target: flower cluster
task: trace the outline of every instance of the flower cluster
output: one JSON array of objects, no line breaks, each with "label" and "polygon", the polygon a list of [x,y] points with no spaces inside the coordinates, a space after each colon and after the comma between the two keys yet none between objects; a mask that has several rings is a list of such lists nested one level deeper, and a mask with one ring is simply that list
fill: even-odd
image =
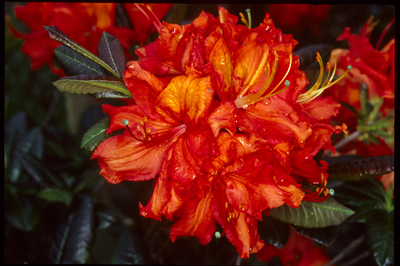
[{"label": "flower cluster", "polygon": [[[37,69],[48,63],[53,73],[64,76],[64,72],[60,69],[55,67],[53,61],[54,49],[62,45],[50,39],[43,25],[55,25],[76,42],[86,48],[94,54],[97,54],[97,45],[101,38],[101,34],[105,31],[118,38],[125,50],[134,42],[138,42],[142,45],[146,41],[149,33],[153,30],[151,22],[145,19],[144,14],[139,10],[135,4],[123,4],[131,22],[133,29],[123,26],[117,26],[115,22],[117,3],[54,3],[30,2],[22,6],[15,6],[15,16],[25,22],[30,29],[30,33],[26,34],[19,32],[13,28],[8,17],[8,25],[14,36],[25,40],[21,50],[31,58],[32,69]],[[162,18],[173,4],[149,4],[157,17]]]},{"label": "flower cluster", "polygon": [[[154,192],[146,206],[139,203],[141,215],[160,221],[162,215],[171,220],[176,220],[170,231],[172,241],[181,236],[196,236],[201,244],[209,243],[216,230],[216,221],[221,225],[227,238],[235,246],[241,258],[248,258],[250,253],[258,252],[265,244],[258,236],[257,220],[262,220],[262,212],[287,204],[294,208],[299,207],[303,200],[321,201],[326,198],[327,163],[323,161],[317,162],[312,158],[322,149],[332,149],[330,137],[332,133],[346,132],[346,125],[334,126],[330,125],[330,118],[338,113],[340,105],[330,98],[317,97],[331,82],[306,91],[307,79],[304,73],[298,69],[300,63],[298,57],[292,54],[296,41],[276,28],[268,13],[259,27],[251,28],[248,21],[242,15],[242,20],[247,25],[237,25],[238,17],[230,14],[223,8],[219,8],[219,18],[203,12],[190,24],[181,26],[153,20],[156,25],[161,25],[159,38],[151,44],[136,50],[139,60],[128,62],[123,81],[132,94],[135,103],[120,107],[104,104],[102,109],[112,118],[107,134],[125,128],[123,134],[112,137],[102,142],[93,153],[92,159],[97,159],[103,175],[109,183],[117,184],[125,180],[135,181],[155,179]],[[316,192],[308,192],[301,187],[304,182],[320,185]]]}]

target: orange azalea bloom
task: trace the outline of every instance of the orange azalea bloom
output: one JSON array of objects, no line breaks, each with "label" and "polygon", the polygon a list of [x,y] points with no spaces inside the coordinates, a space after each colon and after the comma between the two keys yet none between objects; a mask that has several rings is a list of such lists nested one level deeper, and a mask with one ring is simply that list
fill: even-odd
[{"label": "orange azalea bloom", "polygon": [[[307,81],[305,74],[298,69],[299,60],[291,54],[297,42],[289,35],[282,34],[274,25],[268,14],[261,25],[253,29],[237,24],[238,18],[219,7],[220,15],[217,19],[203,11],[191,24],[182,26],[152,21],[160,33],[159,38],[151,44],[135,51],[141,60],[129,62],[124,73],[124,80],[133,97],[135,104],[121,107],[103,106],[104,111],[111,116],[111,124],[107,133],[126,127],[126,131],[122,135],[109,138],[98,146],[92,157],[98,159],[102,174],[109,182],[118,183],[124,180],[144,180],[155,178],[154,192],[146,206],[139,204],[141,214],[146,217],[160,220],[162,214],[168,219],[177,221],[171,228],[170,236],[173,242],[178,236],[196,236],[203,245],[212,239],[216,221],[222,226],[227,237],[236,248],[241,257],[248,258],[250,253],[258,252],[264,245],[258,234],[257,221],[262,219],[262,212],[286,204],[295,208],[300,206],[302,200],[322,201],[328,196],[324,188],[312,193],[301,188],[301,182],[306,181],[324,186],[328,177],[326,162],[320,166],[312,159],[320,149],[332,148],[330,144],[330,134],[347,130],[345,125],[333,127],[329,122],[331,116],[336,115],[340,105],[329,98],[324,99],[314,98],[330,85],[319,87],[321,81],[311,90],[304,92]],[[146,15],[154,21],[155,17],[147,8]],[[318,197],[324,191],[325,197]]]},{"label": "orange azalea bloom", "polygon": [[[64,76],[63,71],[55,67],[53,60],[54,49],[61,45],[50,38],[42,25],[55,25],[73,40],[87,49],[94,54],[97,54],[97,46],[101,38],[103,30],[118,38],[126,52],[133,41],[144,42],[147,37],[151,26],[151,22],[137,24],[137,19],[133,20],[134,30],[124,27],[118,27],[115,25],[116,3],[50,3],[30,2],[22,6],[17,5],[15,8],[16,17],[25,22],[32,32],[26,34],[18,32],[8,23],[10,29],[13,33],[15,37],[26,40],[22,47],[22,51],[28,55],[31,59],[31,66],[34,70],[42,67],[45,63],[49,63],[51,71],[61,76]],[[171,5],[152,5],[158,16],[161,17],[168,11]],[[135,18],[135,14],[142,15],[142,13],[132,7],[132,4],[126,4],[127,11],[131,18]]]},{"label": "orange azalea bloom", "polygon": [[290,236],[288,241],[285,246],[281,249],[271,245],[265,245],[263,249],[258,252],[257,256],[259,260],[269,262],[273,257],[278,256],[281,261],[283,266],[322,266],[326,264],[330,261],[327,255],[326,249],[320,247],[314,246],[312,240],[298,233],[292,228],[290,230]]}]

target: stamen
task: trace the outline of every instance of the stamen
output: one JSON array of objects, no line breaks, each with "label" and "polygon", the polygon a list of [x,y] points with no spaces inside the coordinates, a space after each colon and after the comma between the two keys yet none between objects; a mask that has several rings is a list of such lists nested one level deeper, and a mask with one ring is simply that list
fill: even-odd
[{"label": "stamen", "polygon": [[240,12],[239,14],[241,18],[241,20],[246,26],[247,27],[249,28],[248,23],[243,14],[243,13]]},{"label": "stamen", "polygon": [[245,10],[248,16],[248,22],[249,20],[248,24],[249,22],[248,28],[251,29],[251,16],[250,9],[249,8]]},{"label": "stamen", "polygon": [[[315,192],[310,191],[303,188],[301,188],[304,192],[311,193],[309,194],[305,194],[303,200],[315,202],[321,202],[326,200],[329,196],[334,195],[334,190],[332,189],[328,189],[326,188],[327,184],[327,180],[326,179],[323,183],[324,176],[322,172],[321,174],[321,186],[318,188],[317,188]],[[319,197],[323,192],[324,196],[323,197]]]},{"label": "stamen", "polygon": [[375,49],[378,50],[383,39],[387,32],[395,21],[395,18],[393,18],[387,25],[383,31],[380,37],[377,42],[376,47]]},{"label": "stamen", "polygon": [[148,5],[140,4],[136,4],[135,2],[135,6],[146,16],[146,18],[152,22],[159,34],[161,32],[162,24],[155,14],[153,12],[150,6]]},{"label": "stamen", "polygon": [[[268,77],[263,87],[257,93],[249,95],[242,97],[242,96],[250,87],[255,81],[259,74],[258,71],[260,68],[260,66],[257,70],[251,81],[247,87],[240,93],[238,97],[235,101],[235,105],[239,108],[249,105],[273,96],[278,94],[286,89],[290,84],[290,83],[286,78],[291,68],[292,62],[292,54],[289,54],[289,66],[284,76],[276,86],[265,96],[261,97],[269,87],[272,82],[277,69],[278,55],[274,49],[274,57],[275,55],[274,65],[271,72],[268,63],[266,70],[264,66],[264,70]],[[275,92],[285,79],[285,81],[285,87],[279,91]]]},{"label": "stamen", "polygon": [[323,93],[323,91],[332,86],[338,82],[346,76],[347,74],[352,68],[350,65],[347,68],[346,72],[340,77],[333,82],[332,81],[335,75],[337,65],[337,61],[335,56],[333,56],[335,62],[334,67],[334,68],[330,77],[329,78],[330,72],[330,67],[329,63],[327,64],[328,70],[327,78],[320,88],[324,73],[323,66],[323,62],[321,57],[319,53],[317,51],[317,56],[316,58],[319,63],[320,67],[320,73],[318,78],[315,84],[307,91],[299,95],[298,99],[297,100],[298,103],[305,103],[310,101],[314,99]]}]

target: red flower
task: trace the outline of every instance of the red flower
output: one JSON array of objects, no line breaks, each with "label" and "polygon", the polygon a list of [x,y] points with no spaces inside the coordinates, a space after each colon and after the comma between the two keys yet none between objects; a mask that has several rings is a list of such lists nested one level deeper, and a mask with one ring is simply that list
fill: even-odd
[{"label": "red flower", "polygon": [[[394,96],[395,80],[394,76],[395,62],[395,40],[393,39],[380,50],[373,48],[369,41],[369,36],[376,24],[372,22],[372,16],[364,26],[360,35],[350,34],[350,28],[346,28],[337,40],[347,40],[351,49],[336,49],[332,51],[330,63],[334,63],[335,57],[338,61],[337,70],[339,74],[343,73],[349,64],[353,67],[352,71],[334,87],[325,93],[325,95],[331,95],[335,100],[346,102],[358,110],[360,106],[359,88],[362,81],[367,86],[370,97],[384,97],[384,102],[380,110],[385,117],[394,107]],[[357,121],[353,113],[342,107],[336,120],[345,122],[353,132],[357,123]],[[378,46],[381,44],[379,40]],[[388,26],[392,24],[393,20]]]},{"label": "red flower", "polygon": [[328,257],[325,249],[321,247],[314,246],[312,240],[298,233],[293,229],[291,228],[290,232],[290,236],[288,241],[285,246],[281,249],[271,245],[265,245],[263,249],[258,252],[257,256],[259,260],[268,262],[277,255],[280,259],[283,266],[321,266],[326,264],[330,261]]},{"label": "red flower", "polygon": [[[172,241],[181,236],[196,236],[202,245],[211,241],[216,221],[223,227],[225,235],[236,248],[241,257],[246,258],[252,253],[259,251],[264,245],[258,234],[257,221],[262,219],[262,211],[288,204],[296,209],[303,200],[321,201],[327,197],[324,188],[312,194],[301,189],[301,182],[305,180],[316,184],[325,184],[328,177],[326,163],[319,167],[312,157],[321,149],[330,148],[330,135],[346,129],[345,125],[333,127],[328,120],[338,112],[339,105],[330,99],[313,99],[329,86],[319,87],[319,83],[310,91],[304,92],[307,80],[303,72],[298,70],[298,58],[292,56],[292,50],[297,42],[277,29],[267,14],[261,25],[251,30],[243,25],[236,25],[238,18],[219,7],[220,16],[216,18],[204,12],[190,24],[182,26],[154,21],[155,26],[160,27],[160,36],[155,42],[137,50],[140,60],[130,62],[124,74],[124,80],[136,104],[120,107],[106,105],[102,108],[111,116],[111,123],[108,133],[127,126],[127,130],[121,135],[110,138],[99,145],[92,157],[98,159],[101,172],[109,182],[117,183],[123,180],[142,180],[156,178],[154,192],[146,206],[139,205],[142,216],[160,220],[162,215],[171,220],[177,220],[170,232]],[[148,17],[154,19],[150,11],[145,11]],[[323,191],[326,197],[316,197]]]},{"label": "red flower", "polygon": [[321,32],[320,24],[328,19],[331,7],[330,5],[323,5],[301,4],[269,4],[268,11],[275,19],[276,24],[286,30],[291,30],[295,32],[302,32],[306,30],[311,30],[314,35],[319,35]]},{"label": "red flower", "polygon": [[[136,19],[133,22],[135,30],[124,27],[117,27],[115,24],[116,3],[43,3],[29,2],[28,4],[21,6],[16,5],[15,10],[16,17],[25,22],[31,30],[28,34],[21,33],[17,31],[8,23],[10,29],[17,38],[23,38],[25,42],[22,47],[22,51],[28,55],[31,59],[32,69],[38,69],[46,63],[49,63],[51,71],[59,75],[64,76],[63,71],[55,67],[53,60],[54,49],[61,45],[50,38],[43,25],[55,25],[73,40],[87,49],[92,53],[97,54],[97,46],[101,38],[101,34],[105,31],[118,38],[126,52],[133,41],[143,42],[149,31],[151,24],[149,21],[145,24],[135,25]],[[171,5],[153,5],[159,16],[162,17],[168,10]],[[141,12],[134,10],[130,4],[127,4],[127,10],[131,17],[135,17],[135,13],[141,16]]]}]

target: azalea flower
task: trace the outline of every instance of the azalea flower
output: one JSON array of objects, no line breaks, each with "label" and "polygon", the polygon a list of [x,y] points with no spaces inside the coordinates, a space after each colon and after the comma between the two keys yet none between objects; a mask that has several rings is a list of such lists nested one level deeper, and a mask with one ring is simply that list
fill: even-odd
[{"label": "azalea flower", "polygon": [[[331,54],[330,64],[332,64],[336,57],[337,63],[337,73],[342,74],[350,63],[354,70],[331,89],[326,91],[324,95],[332,96],[335,100],[347,103],[357,109],[360,109],[360,99],[359,88],[362,81],[367,87],[370,98],[379,97],[384,99],[381,109],[382,114],[385,116],[393,110],[394,106],[394,98],[395,78],[394,74],[395,66],[395,39],[390,40],[380,51],[381,41],[389,28],[394,22],[394,19],[388,24],[386,29],[382,34],[375,48],[370,44],[369,37],[377,22],[373,22],[372,16],[364,25],[359,35],[349,33],[351,28],[346,28],[337,40],[347,40],[351,49],[334,49]],[[339,114],[337,118],[338,121],[345,121],[351,131],[355,129],[357,122],[354,114],[342,106]]]},{"label": "azalea flower", "polygon": [[[135,28],[133,30],[129,28],[116,26],[115,19],[117,3],[50,3],[30,2],[22,6],[16,5],[15,10],[16,17],[26,23],[30,30],[30,33],[22,33],[13,28],[8,17],[8,25],[14,36],[25,40],[21,50],[31,58],[31,68],[35,70],[48,63],[52,72],[61,76],[65,76],[62,70],[55,67],[53,61],[54,49],[61,45],[50,38],[43,25],[55,25],[73,40],[96,55],[97,53],[97,46],[104,31],[118,38],[127,54],[127,49],[134,41],[142,43],[146,40],[151,26],[151,22],[143,22],[136,20],[143,17],[142,12],[136,9],[130,4],[126,4],[126,9],[130,17],[133,18],[132,23]],[[153,4],[152,7],[160,19],[169,9],[172,4],[162,5],[157,5]]]},{"label": "azalea flower", "polygon": [[258,259],[262,261],[268,262],[276,256],[278,256],[283,266],[321,266],[326,265],[330,261],[324,248],[315,246],[312,240],[298,233],[292,228],[290,228],[290,234],[289,239],[285,246],[281,250],[277,247],[270,245],[265,245],[257,254]]},{"label": "azalea flower", "polygon": [[[332,126],[328,120],[338,112],[340,105],[329,98],[317,98],[330,84],[318,82],[310,91],[304,91],[308,81],[303,72],[299,70],[299,59],[291,54],[297,42],[290,36],[276,29],[268,13],[259,27],[251,28],[250,23],[242,16],[245,25],[237,25],[238,19],[223,8],[219,8],[219,18],[203,12],[191,24],[182,26],[158,21],[149,9],[143,10],[159,31],[160,35],[156,41],[135,51],[140,59],[128,63],[124,76],[125,83],[133,97],[135,104],[119,107],[104,105],[103,110],[111,116],[111,124],[106,134],[126,127],[124,134],[109,138],[98,146],[92,157],[98,160],[102,175],[110,182],[115,184],[124,180],[137,181],[155,178],[154,192],[146,206],[139,204],[141,216],[160,220],[162,215],[177,222],[171,227],[170,236],[173,242],[180,236],[196,236],[201,244],[207,244],[212,238],[218,222],[222,227],[226,236],[235,247],[242,258],[248,258],[249,254],[259,251],[264,245],[258,234],[257,221],[262,221],[262,212],[286,204],[294,208],[298,208],[303,200],[322,201],[329,196],[326,188],[327,164],[321,161],[319,165],[312,159],[320,149],[333,149],[330,142],[330,134],[346,131],[346,126]],[[321,185],[315,193],[302,188],[303,181]]]},{"label": "azalea flower", "polygon": [[315,35],[321,35],[321,29],[319,25],[324,22],[329,18],[330,11],[331,9],[331,5],[324,5],[302,4],[269,4],[268,11],[274,18],[275,23],[280,27],[286,30],[292,30],[298,32],[310,31]]}]

